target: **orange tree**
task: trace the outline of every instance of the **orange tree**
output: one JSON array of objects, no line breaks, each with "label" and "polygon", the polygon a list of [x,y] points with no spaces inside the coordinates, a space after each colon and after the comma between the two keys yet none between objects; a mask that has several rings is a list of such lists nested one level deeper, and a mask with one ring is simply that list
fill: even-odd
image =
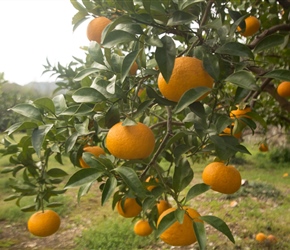
[{"label": "orange tree", "polygon": [[[224,169],[234,169],[225,165],[238,152],[249,153],[236,135],[248,128],[254,133],[258,124],[266,131],[268,125],[281,125],[288,131],[290,106],[288,99],[277,94],[276,88],[281,81],[290,81],[289,60],[289,7],[287,1],[203,1],[189,0],[185,1],[165,0],[156,1],[128,0],[109,1],[95,0],[70,0],[77,11],[72,20],[74,29],[83,24],[83,20],[103,17],[100,25],[89,25],[93,30],[88,30],[88,44],[83,49],[86,56],[85,61],[77,58],[67,66],[52,66],[48,61],[44,71],[59,75],[54,98],[41,98],[12,107],[13,111],[24,116],[26,120],[10,126],[3,141],[5,148],[1,151],[3,155],[10,155],[11,166],[2,168],[2,173],[12,173],[10,186],[15,192],[5,200],[16,200],[17,205],[21,206],[21,199],[27,196],[35,196],[35,203],[20,209],[24,211],[35,211],[62,205],[49,199],[63,193],[69,188],[78,187],[78,200],[88,192],[93,184],[98,183],[101,193],[101,203],[111,202],[114,209],[117,203],[121,210],[125,209],[125,200],[132,199],[141,207],[136,216],[146,220],[157,236],[170,234],[175,227],[182,231],[183,220],[190,221],[193,229],[191,238],[174,242],[174,236],[169,242],[180,245],[197,241],[202,250],[206,245],[205,223],[209,224],[222,232],[234,243],[234,238],[225,222],[213,215],[204,215],[192,201],[195,197],[209,190],[210,186],[204,183],[193,184],[194,172],[194,163],[204,157],[210,157],[216,161],[221,161]],[[59,185],[67,174],[64,170],[49,165],[49,158],[54,157],[59,163],[67,154],[76,169],[63,188]],[[158,201],[166,199],[173,208],[158,221]],[[106,152],[97,157],[83,149],[92,146],[98,146]],[[249,16],[255,16],[258,20],[251,29],[250,34],[246,32],[250,25]],[[13,141],[13,134],[19,131],[27,132],[19,141]],[[194,218],[187,212],[188,208],[199,211]],[[111,151],[107,148],[107,136],[110,132]],[[90,168],[81,168],[80,159],[85,162]],[[167,92],[176,97],[167,98]],[[136,127],[143,123],[144,130]],[[98,39],[94,41],[93,32]],[[209,177],[217,182],[215,176]],[[223,176],[218,176],[221,182]]]}]

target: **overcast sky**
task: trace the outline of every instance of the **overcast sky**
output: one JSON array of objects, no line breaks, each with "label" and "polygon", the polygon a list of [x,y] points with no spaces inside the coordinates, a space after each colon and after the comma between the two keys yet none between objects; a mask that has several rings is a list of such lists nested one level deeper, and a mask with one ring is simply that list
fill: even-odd
[{"label": "overcast sky", "polygon": [[86,36],[86,27],[87,23],[83,23],[74,33],[71,22],[73,15],[77,12],[71,4],[69,0],[0,0],[0,72],[4,72],[5,79],[11,82],[23,85],[33,81],[53,81],[55,78],[49,78],[49,74],[41,76],[44,69],[43,65],[46,64],[46,57],[54,66],[58,62],[64,65],[68,64],[72,59],[72,55],[84,59],[84,53],[79,47],[85,46],[89,43]]}]

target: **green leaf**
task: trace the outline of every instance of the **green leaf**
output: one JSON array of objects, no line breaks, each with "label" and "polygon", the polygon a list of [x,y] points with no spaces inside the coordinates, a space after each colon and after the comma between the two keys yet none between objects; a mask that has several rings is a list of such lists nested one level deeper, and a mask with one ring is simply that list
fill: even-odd
[{"label": "green leaf", "polygon": [[265,38],[261,39],[254,49],[254,53],[258,53],[260,52],[276,46],[278,46],[284,43],[285,37],[283,35],[277,34],[272,34],[272,35],[264,37]]},{"label": "green leaf", "polygon": [[141,50],[135,50],[137,51],[133,51],[127,55],[125,57],[122,64],[121,77],[121,83],[123,82],[128,75],[129,71],[130,71],[131,67],[136,60],[140,51]]},{"label": "green leaf", "polygon": [[232,74],[224,80],[230,82],[242,88],[252,90],[256,90],[258,89],[255,78],[250,72],[244,70],[238,71]]},{"label": "green leaf", "polygon": [[[98,68],[87,68],[81,71],[75,76],[74,80],[76,81],[80,81],[86,77],[99,71],[101,70]],[[104,69],[106,69],[105,66]]]},{"label": "green leaf", "polygon": [[77,0],[70,0],[71,3],[76,10],[82,11],[86,11],[85,7],[80,4]]},{"label": "green leaf", "polygon": [[36,128],[39,126],[36,123],[32,122],[20,122],[16,123],[9,127],[5,132],[9,133],[7,134],[9,135],[15,132],[20,131],[32,129]]},{"label": "green leaf", "polygon": [[106,35],[102,44],[102,46],[109,48],[121,43],[129,43],[136,40],[136,39],[135,35],[132,34],[122,30],[113,30],[106,34]]},{"label": "green leaf", "polygon": [[106,112],[105,117],[105,124],[107,128],[110,128],[118,122],[120,121],[120,111],[119,106],[115,105],[114,106],[110,106],[112,107]]},{"label": "green leaf", "polygon": [[213,79],[217,81],[219,80],[220,72],[219,57],[210,53],[204,53],[202,59],[203,66],[206,71]]},{"label": "green leaf", "polygon": [[158,225],[156,232],[156,237],[158,237],[167,229],[174,223],[178,220],[177,219],[175,215],[174,211],[171,212],[162,218],[162,219]]},{"label": "green leaf", "polygon": [[96,42],[91,42],[89,46],[88,51],[91,57],[92,57],[94,61],[98,62],[100,64],[104,64],[104,56],[100,45]]},{"label": "green leaf", "polygon": [[77,197],[78,203],[79,203],[82,196],[86,195],[89,191],[93,183],[93,182],[94,181],[90,182],[81,186],[78,191]]},{"label": "green leaf", "polygon": [[51,170],[50,168],[47,172],[47,176],[48,175],[52,177],[63,177],[67,175],[68,175],[65,171],[59,168],[52,168]]},{"label": "green leaf", "polygon": [[36,204],[32,204],[34,205],[28,205],[21,208],[21,211],[24,212],[34,212],[38,209],[36,209]]},{"label": "green leaf", "polygon": [[65,186],[65,189],[84,185],[85,184],[92,182],[96,180],[100,177],[102,176],[103,172],[101,172],[97,169],[93,168],[84,168],[86,169],[81,169],[72,175],[68,181]]},{"label": "green leaf", "polygon": [[55,96],[52,100],[54,104],[55,108],[55,112],[57,115],[61,113],[65,110],[67,109],[67,107],[65,98],[63,94]]},{"label": "green leaf", "polygon": [[174,214],[177,220],[180,224],[183,224],[184,219],[185,211],[184,209],[176,209],[174,212]]},{"label": "green leaf", "polygon": [[169,82],[173,69],[174,66],[176,53],[175,48],[175,44],[171,37],[164,35],[161,39],[161,41],[163,45],[162,47],[158,47],[156,48],[155,57],[157,63],[162,75],[166,82]]},{"label": "green leaf", "polygon": [[12,108],[11,109],[11,110],[24,116],[28,118],[34,119],[35,120],[42,121],[42,118],[40,110],[34,106],[30,104],[18,104]]},{"label": "green leaf", "polygon": [[226,115],[223,115],[217,114],[218,116],[216,120],[215,126],[216,126],[217,133],[221,133],[229,124],[231,124],[232,121],[230,117]]},{"label": "green leaf", "polygon": [[187,12],[185,12],[177,10],[173,13],[171,18],[168,20],[167,25],[170,26],[175,26],[189,23],[196,18],[195,16]]},{"label": "green leaf", "polygon": [[39,157],[41,157],[41,152],[43,143],[47,134],[51,129],[53,126],[53,124],[47,124],[49,125],[44,125],[40,126],[33,131],[32,136],[32,145],[38,156]]},{"label": "green leaf", "polygon": [[65,205],[63,203],[59,202],[51,202],[47,204],[46,207],[50,208],[54,208],[59,207]]},{"label": "green leaf", "polygon": [[65,152],[67,153],[71,151],[75,144],[78,138],[78,133],[74,132],[76,133],[71,134],[65,142]]},{"label": "green leaf", "polygon": [[82,155],[83,160],[92,168],[96,169],[100,172],[105,172],[108,170],[106,169],[111,169],[113,165],[112,166],[112,162],[108,159],[103,159],[99,157],[97,157],[92,154],[88,152],[84,152]]},{"label": "green leaf", "polygon": [[85,88],[81,88],[75,91],[72,96],[73,100],[78,103],[96,103],[101,102],[106,100],[106,99],[100,92],[93,88],[87,87],[83,87]]},{"label": "green leaf", "polygon": [[196,184],[190,188],[186,195],[186,197],[185,202],[190,200],[203,193],[209,190],[210,188],[210,186],[209,186],[204,183],[199,183],[197,184]]},{"label": "green leaf", "polygon": [[199,246],[200,250],[205,250],[206,248],[206,232],[204,224],[205,223],[193,221],[193,226],[196,236]]},{"label": "green leaf", "polygon": [[49,98],[43,97],[45,98],[40,98],[36,100],[33,102],[35,106],[40,107],[38,108],[43,108],[45,110],[50,113],[55,114],[55,107],[53,101]]},{"label": "green leaf", "polygon": [[209,92],[211,89],[207,87],[198,87],[190,89],[184,93],[174,109],[174,113],[179,113],[191,104],[198,100],[201,97],[205,94]]},{"label": "green leaf", "polygon": [[179,163],[178,166],[175,166],[173,177],[173,182],[172,184],[173,188],[176,192],[180,192],[181,191],[189,185],[193,178],[193,171],[189,163],[186,159],[183,158]]},{"label": "green leaf", "polygon": [[247,45],[236,42],[229,42],[224,44],[215,51],[217,53],[222,54],[226,54],[234,56],[249,58],[253,59],[254,57],[254,55]]},{"label": "green leaf", "polygon": [[177,103],[168,100],[164,98],[157,94],[155,90],[151,87],[150,86],[146,86],[146,92],[149,98],[151,99],[155,99],[155,101],[161,105],[172,106],[170,105],[174,105]]},{"label": "green leaf", "polygon": [[121,177],[126,184],[138,197],[143,198],[146,196],[146,191],[142,183],[138,177],[136,173],[132,168],[126,167],[117,167],[119,168],[115,168],[115,172],[117,172]]},{"label": "green leaf", "polygon": [[231,242],[235,243],[234,237],[233,236],[229,228],[225,222],[219,218],[214,216],[201,216],[200,219],[211,225],[213,227],[222,233],[226,236],[228,237]]},{"label": "green leaf", "polygon": [[264,77],[267,78],[272,78],[277,79],[283,81],[290,81],[290,70],[278,69],[276,70],[274,70],[269,72],[262,76],[264,79]]},{"label": "green leaf", "polygon": [[103,206],[105,202],[110,198],[114,191],[117,186],[117,181],[115,177],[114,176],[110,176],[107,180],[104,186],[104,189],[102,191],[102,198],[101,203]]}]

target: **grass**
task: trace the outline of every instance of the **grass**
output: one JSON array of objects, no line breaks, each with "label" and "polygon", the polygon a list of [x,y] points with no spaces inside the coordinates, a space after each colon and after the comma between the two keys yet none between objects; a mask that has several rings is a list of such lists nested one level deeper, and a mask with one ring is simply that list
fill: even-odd
[{"label": "grass", "polygon": [[[240,170],[243,179],[247,180],[246,184],[234,195],[223,195],[210,190],[192,200],[190,205],[203,215],[214,215],[224,220],[230,228],[234,236],[236,244],[231,243],[227,238],[209,225],[206,225],[207,239],[207,249],[249,249],[254,250],[264,249],[283,250],[290,249],[290,219],[289,206],[290,202],[289,177],[283,177],[283,173],[289,173],[289,162],[280,162],[288,158],[287,153],[280,154],[276,151],[271,151],[267,153],[261,153],[255,148],[247,147],[251,150],[252,156],[237,154],[236,158],[230,162]],[[160,249],[170,249],[170,247],[155,239],[153,235],[149,237],[136,236],[133,232],[134,222],[130,219],[126,219],[119,216],[116,211],[112,211],[110,201],[101,207],[99,186],[95,184],[86,196],[82,197],[80,205],[76,200],[77,189],[69,189],[65,195],[57,197],[57,201],[62,201],[66,205],[56,209],[66,222],[64,230],[76,228],[80,231],[80,236],[74,238],[76,250],[85,249]],[[10,191],[6,175],[0,175],[0,219],[13,223],[20,221],[25,222],[31,213],[24,213],[16,206],[14,201],[6,202],[1,201]],[[259,232],[275,235],[278,239],[278,243],[272,248],[262,244],[258,244],[255,240],[255,235]],[[207,162],[193,164],[193,169],[195,173],[193,184],[201,182],[201,174]],[[50,167],[61,167],[70,174],[75,171],[68,159],[64,157],[65,163],[63,167],[53,160],[50,163]],[[5,249],[14,244],[11,239],[2,239],[0,243],[0,249],[3,244]],[[8,158],[0,158],[1,166],[9,164]],[[273,163],[273,159],[280,161]],[[196,245],[193,249],[199,249]],[[236,205],[232,205],[233,200]]]}]

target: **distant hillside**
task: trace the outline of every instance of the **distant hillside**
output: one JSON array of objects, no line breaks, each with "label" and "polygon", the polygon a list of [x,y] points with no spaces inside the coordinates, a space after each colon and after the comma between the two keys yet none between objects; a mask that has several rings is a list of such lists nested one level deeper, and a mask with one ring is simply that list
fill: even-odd
[{"label": "distant hillside", "polygon": [[19,87],[24,87],[22,88],[29,91],[36,92],[34,93],[40,96],[38,97],[51,97],[53,93],[53,92],[57,87],[57,85],[53,82],[32,82],[30,83]]}]

